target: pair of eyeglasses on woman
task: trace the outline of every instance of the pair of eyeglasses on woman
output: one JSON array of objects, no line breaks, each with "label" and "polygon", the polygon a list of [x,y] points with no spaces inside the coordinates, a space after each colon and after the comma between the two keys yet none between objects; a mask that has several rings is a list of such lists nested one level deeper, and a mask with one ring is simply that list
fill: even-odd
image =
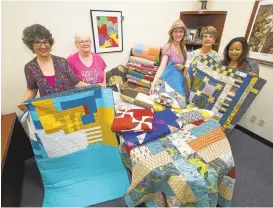
[{"label": "pair of eyeglasses on woman", "polygon": [[45,47],[49,47],[50,46],[50,42],[48,40],[40,41],[36,40],[38,41],[36,41],[33,43],[35,47],[41,47],[42,45],[42,43]]},{"label": "pair of eyeglasses on woman", "polygon": [[91,41],[89,40],[81,40],[77,42],[81,45],[83,45],[87,44],[87,45],[91,44]]}]

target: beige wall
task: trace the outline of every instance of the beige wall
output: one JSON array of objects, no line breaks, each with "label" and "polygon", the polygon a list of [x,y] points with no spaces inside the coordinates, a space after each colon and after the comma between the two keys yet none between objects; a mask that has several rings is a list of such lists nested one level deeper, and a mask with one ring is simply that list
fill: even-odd
[{"label": "beige wall", "polygon": [[162,46],[168,41],[168,31],[173,21],[179,18],[179,12],[182,10],[192,10],[192,2],[188,1],[182,1],[154,2],[124,1],[120,2],[114,1],[89,1],[81,2],[61,1],[57,2],[51,1],[31,1],[27,2],[13,1],[2,1],[2,85],[2,114],[13,112],[20,113],[16,106],[22,99],[26,86],[24,74],[24,65],[32,59],[33,55],[23,44],[21,40],[23,29],[31,24],[40,23],[49,29],[52,33],[56,43],[53,47],[52,53],[56,55],[66,57],[75,52],[74,42],[73,38],[75,33],[79,31],[87,31],[92,35],[90,13],[90,9],[97,10],[113,10],[122,11],[124,18],[123,26],[124,46],[123,52],[101,54],[107,65],[107,71],[120,64],[125,64],[128,59],[130,48],[136,43],[148,43],[152,46]]},{"label": "beige wall", "polygon": [[[23,70],[24,65],[34,56],[23,44],[21,40],[22,31],[25,27],[35,23],[39,23],[50,29],[55,39],[56,43],[53,48],[53,54],[65,57],[76,51],[72,40],[74,33],[78,31],[87,31],[91,33],[90,9],[102,9],[122,11],[125,18],[123,24],[124,46],[124,51],[117,53],[101,54],[108,66],[107,70],[111,69],[119,64],[125,64],[128,57],[130,47],[137,42],[147,43],[156,46],[163,46],[167,40],[167,31],[174,20],[178,18],[180,11],[194,10],[199,9],[200,2],[196,0],[194,1],[184,1],[149,1],[148,3],[144,1],[125,1],[119,2],[115,1],[103,2],[102,3],[94,1],[88,2],[72,2],[66,1],[55,2],[51,1],[29,2],[2,2],[2,85],[2,114],[13,112],[20,113],[16,108],[16,104],[20,102],[26,86]],[[271,90],[273,87],[273,66],[260,65],[260,76],[267,79],[267,84],[240,122],[240,125],[273,142],[273,129],[270,124],[273,123],[273,115],[272,110],[273,98]],[[228,11],[219,52],[222,52],[225,46],[233,37],[240,36],[244,36],[255,0],[234,1],[210,0],[207,7],[211,10],[221,10]],[[249,121],[251,115],[255,115],[260,119],[264,119],[266,122],[263,128]]]}]

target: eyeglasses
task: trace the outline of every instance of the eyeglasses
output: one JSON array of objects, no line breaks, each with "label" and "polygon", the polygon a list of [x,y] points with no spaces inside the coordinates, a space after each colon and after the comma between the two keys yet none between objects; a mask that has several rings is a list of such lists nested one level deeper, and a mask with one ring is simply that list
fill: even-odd
[{"label": "eyeglasses", "polygon": [[77,42],[82,46],[86,44],[88,45],[92,43],[91,42],[90,40],[81,40]]},{"label": "eyeglasses", "polygon": [[213,35],[209,34],[205,34],[204,36],[203,34],[203,39],[214,39],[216,37]]},{"label": "eyeglasses", "polygon": [[43,41],[36,41],[33,43],[35,47],[41,47],[42,45],[42,43],[45,47],[49,47],[50,46],[50,42],[47,40]]}]

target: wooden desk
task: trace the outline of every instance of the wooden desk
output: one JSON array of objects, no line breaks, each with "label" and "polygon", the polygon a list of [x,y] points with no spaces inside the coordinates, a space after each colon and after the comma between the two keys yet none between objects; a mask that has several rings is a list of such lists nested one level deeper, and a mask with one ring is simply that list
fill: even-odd
[{"label": "wooden desk", "polygon": [[5,115],[1,116],[1,165],[2,169],[1,176],[1,207],[20,207],[22,185],[24,173],[24,161],[29,158],[33,157],[33,153],[29,139],[17,117],[15,113]]},{"label": "wooden desk", "polygon": [[16,120],[16,113],[10,113],[12,114],[3,115],[1,118],[1,169],[2,167],[1,171],[3,170],[3,166],[5,162],[6,158],[6,155],[9,147],[10,141],[14,126],[14,124]]}]

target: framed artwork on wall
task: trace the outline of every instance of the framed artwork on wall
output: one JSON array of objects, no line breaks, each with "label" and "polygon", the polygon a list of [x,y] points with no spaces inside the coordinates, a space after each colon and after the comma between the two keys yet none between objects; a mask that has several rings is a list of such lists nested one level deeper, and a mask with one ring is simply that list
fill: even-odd
[{"label": "framed artwork on wall", "polygon": [[94,45],[95,53],[119,52],[123,51],[123,41],[122,20],[122,12],[120,11],[95,10],[90,10],[91,22],[93,34]]},{"label": "framed artwork on wall", "polygon": [[259,63],[273,65],[273,0],[260,0],[255,2],[251,16],[246,33],[245,37],[248,41],[249,47],[249,57],[256,60]]}]

